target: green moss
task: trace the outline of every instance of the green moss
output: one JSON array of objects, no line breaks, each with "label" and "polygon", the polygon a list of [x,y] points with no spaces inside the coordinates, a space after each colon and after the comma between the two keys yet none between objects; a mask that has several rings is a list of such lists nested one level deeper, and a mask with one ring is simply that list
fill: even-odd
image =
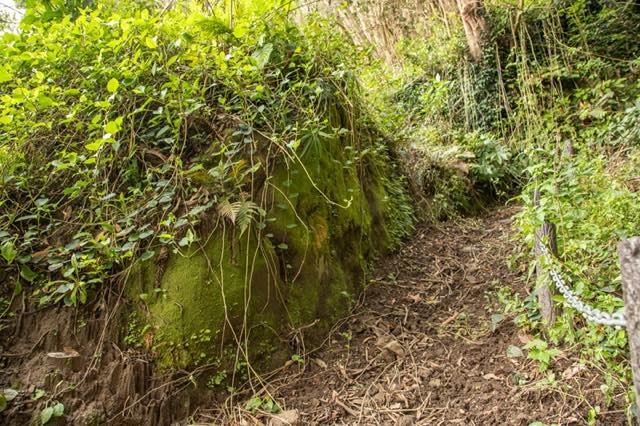
[{"label": "green moss", "polygon": [[[201,248],[193,248],[183,256],[172,256],[159,283],[160,290],[147,305],[155,331],[154,348],[161,366],[181,367],[205,361],[209,362],[222,355],[219,343],[242,341],[248,331],[242,328],[246,315],[249,321],[268,325],[267,329],[274,329],[277,324],[274,309],[278,304],[272,287],[275,282],[268,269],[265,258],[261,253],[264,247],[258,248],[255,238],[240,241],[218,230],[209,235],[207,244]],[[264,312],[260,305],[269,306],[271,310]],[[252,278],[246,273],[253,269]]]},{"label": "green moss", "polygon": [[[269,203],[266,207],[266,228],[259,232],[255,228],[239,239],[232,226],[211,232],[204,247],[192,249],[184,255],[171,255],[161,278],[155,284],[155,268],[141,268],[136,275],[135,291],[153,294],[146,302],[151,324],[155,331],[154,348],[160,367],[182,367],[203,362],[235,360],[235,350],[226,350],[248,342],[250,355],[255,358],[281,360],[290,356],[279,356],[288,347],[278,336],[287,335],[293,330],[304,330],[305,339],[318,342],[339,317],[346,315],[364,285],[367,266],[374,256],[395,244],[412,226],[412,216],[402,181],[391,181],[393,170],[377,152],[358,153],[352,148],[352,139],[326,138],[308,138],[298,149],[299,160],[278,164],[261,190]],[[334,111],[327,114],[333,119],[331,127],[341,127],[345,119]],[[373,144],[367,133],[355,134],[363,145]]]}]

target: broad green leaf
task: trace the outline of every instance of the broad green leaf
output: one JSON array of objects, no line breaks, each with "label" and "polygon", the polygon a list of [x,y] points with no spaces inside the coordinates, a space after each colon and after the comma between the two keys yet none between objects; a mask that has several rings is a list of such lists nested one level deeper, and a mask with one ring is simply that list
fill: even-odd
[{"label": "broad green leaf", "polygon": [[122,117],[118,117],[116,120],[110,121],[105,125],[105,132],[110,134],[114,134],[118,133],[121,129],[122,119]]},{"label": "broad green leaf", "polygon": [[11,80],[13,77],[11,70],[8,66],[4,66],[0,67],[0,83],[3,83]]},{"label": "broad green leaf", "polygon": [[90,151],[98,151],[104,143],[105,141],[102,139],[100,139],[93,142],[85,145],[85,148]]},{"label": "broad green leaf", "polygon": [[13,242],[8,241],[3,244],[1,249],[0,250],[0,255],[4,258],[7,263],[12,263],[15,258],[17,254],[17,250],[16,252]]},{"label": "broad green leaf", "polygon": [[148,48],[153,49],[154,49],[157,47],[157,43],[155,39],[155,38],[150,37],[146,37],[145,40],[145,44]]},{"label": "broad green leaf", "polygon": [[251,412],[255,412],[262,404],[262,399],[258,397],[253,397],[246,403],[245,408],[247,411]]},{"label": "broad green leaf", "polygon": [[118,88],[120,84],[118,80],[114,78],[110,79],[107,85],[107,89],[110,93],[114,93]]},{"label": "broad green leaf", "polygon": [[141,261],[145,261],[151,259],[155,254],[155,252],[151,250],[147,250],[141,255],[140,259]]},{"label": "broad green leaf", "polygon": [[33,282],[36,277],[37,277],[37,273],[32,270],[29,266],[26,265],[22,265],[20,269],[20,276],[24,279],[29,282]]},{"label": "broad green leaf", "polygon": [[492,314],[491,317],[491,328],[492,332],[495,332],[501,322],[503,321],[504,317],[503,315],[499,314]]},{"label": "broad green leaf", "polygon": [[40,416],[41,424],[45,424],[49,422],[52,417],[54,412],[53,407],[47,407],[41,411]]},{"label": "broad green leaf", "polygon": [[258,69],[263,69],[269,61],[271,55],[273,50],[273,46],[271,43],[267,43],[252,54],[252,57],[255,61]]},{"label": "broad green leaf", "polygon": [[512,358],[520,357],[524,356],[523,351],[519,347],[514,345],[510,345],[507,349],[506,351],[507,357]]},{"label": "broad green leaf", "polygon": [[178,55],[174,55],[168,60],[166,66],[168,67],[175,63],[178,58]]},{"label": "broad green leaf", "polygon": [[55,417],[59,417],[63,415],[64,413],[64,406],[62,403],[58,403],[53,406],[53,416]]},{"label": "broad green leaf", "polygon": [[10,388],[7,388],[3,390],[3,394],[7,401],[11,401],[17,397],[18,393],[19,392],[15,390]]},{"label": "broad green leaf", "polygon": [[41,107],[46,108],[55,105],[56,103],[53,99],[45,95],[41,94],[38,97],[38,102]]}]

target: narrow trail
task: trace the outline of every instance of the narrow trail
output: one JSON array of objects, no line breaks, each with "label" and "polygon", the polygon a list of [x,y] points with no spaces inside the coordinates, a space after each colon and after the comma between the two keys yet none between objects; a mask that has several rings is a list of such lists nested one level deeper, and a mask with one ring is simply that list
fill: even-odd
[{"label": "narrow trail", "polygon": [[[596,404],[605,407],[599,387],[602,382],[598,373],[578,364],[575,357],[560,355],[550,368],[558,380],[548,380],[548,373],[539,372],[538,364],[525,356],[509,357],[506,351],[511,345],[521,347],[533,337],[517,329],[510,316],[497,316],[503,310],[497,296],[499,288],[508,287],[521,295],[526,295],[525,266],[514,271],[507,268],[507,260],[515,251],[512,235],[511,216],[517,211],[512,208],[501,208],[490,212],[483,218],[461,219],[442,224],[421,226],[410,241],[395,255],[380,263],[359,307],[330,338],[322,349],[312,354],[303,367],[293,365],[273,383],[273,394],[285,410],[298,410],[299,424],[362,425],[528,425],[535,421],[551,424],[587,424],[587,411]],[[595,424],[626,424],[621,410],[610,408],[608,413],[603,409]],[[267,424],[286,424],[267,417],[262,420]]]}]

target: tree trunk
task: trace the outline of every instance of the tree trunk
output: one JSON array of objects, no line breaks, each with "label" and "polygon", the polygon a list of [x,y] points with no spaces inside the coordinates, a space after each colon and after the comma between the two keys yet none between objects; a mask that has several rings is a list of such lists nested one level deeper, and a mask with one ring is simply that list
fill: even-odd
[{"label": "tree trunk", "polygon": [[458,10],[462,20],[471,56],[475,61],[480,59],[484,42],[484,35],[487,29],[487,25],[484,17],[482,0],[457,0]]}]

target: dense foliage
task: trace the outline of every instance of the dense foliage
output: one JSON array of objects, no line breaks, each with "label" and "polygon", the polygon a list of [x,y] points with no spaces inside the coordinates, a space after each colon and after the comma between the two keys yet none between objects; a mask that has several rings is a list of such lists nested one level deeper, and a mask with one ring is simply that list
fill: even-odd
[{"label": "dense foliage", "polygon": [[[559,256],[555,269],[560,269],[576,293],[590,304],[608,313],[622,309],[620,274],[616,245],[620,239],[640,234],[638,171],[640,154],[638,133],[640,94],[638,81],[640,13],[635,2],[566,0],[561,2],[529,1],[518,5],[496,1],[485,2],[485,14],[490,31],[486,36],[483,56],[477,63],[468,59],[462,27],[447,25],[456,18],[435,15],[425,24],[430,30],[426,39],[406,36],[398,46],[399,61],[394,64],[378,62],[365,71],[362,78],[369,87],[384,88],[370,93],[382,126],[403,136],[409,149],[420,151],[425,159],[409,167],[410,177],[422,184],[421,176],[432,173],[434,163],[452,165],[463,171],[454,179],[437,187],[441,197],[454,208],[464,208],[470,193],[460,189],[459,179],[472,182],[474,190],[484,194],[513,196],[524,205],[517,217],[519,240],[525,248],[533,250],[535,232],[545,220],[557,224]],[[589,323],[558,295],[555,300],[562,306],[560,318],[547,334],[551,342],[578,345],[585,361],[605,367],[608,384],[602,389],[607,398],[617,392],[627,392],[630,379],[626,358],[627,344],[625,331]],[[508,310],[517,312],[517,322],[524,328],[544,332],[533,291],[528,299],[507,304]],[[529,262],[529,276],[534,277],[535,259],[523,251],[521,258]],[[535,207],[532,192],[537,188],[542,192],[541,207]]]},{"label": "dense foliage", "polygon": [[[204,218],[218,217],[236,224],[241,235],[251,226],[264,227],[267,219],[265,200],[255,199],[257,187],[269,182],[274,162],[298,163],[307,150],[327,138],[349,138],[347,129],[331,127],[323,112],[336,101],[353,108],[352,120],[358,120],[358,92],[349,70],[355,51],[320,21],[306,26],[304,35],[289,19],[285,5],[236,1],[231,22],[221,10],[208,11],[188,2],[171,10],[150,8],[136,2],[97,2],[93,10],[85,10],[75,3],[53,3],[29,9],[18,33],[5,33],[0,40],[0,172],[0,239],[3,281],[12,283],[14,295],[19,293],[25,282],[36,284],[31,288],[43,303],[53,300],[73,304],[86,301],[90,288],[109,279],[126,278],[128,267],[136,259],[166,258],[168,252],[180,252],[199,239]],[[383,144],[347,151],[355,164],[386,149]],[[347,206],[349,199],[327,201]],[[395,230],[398,239],[407,229]]]}]

